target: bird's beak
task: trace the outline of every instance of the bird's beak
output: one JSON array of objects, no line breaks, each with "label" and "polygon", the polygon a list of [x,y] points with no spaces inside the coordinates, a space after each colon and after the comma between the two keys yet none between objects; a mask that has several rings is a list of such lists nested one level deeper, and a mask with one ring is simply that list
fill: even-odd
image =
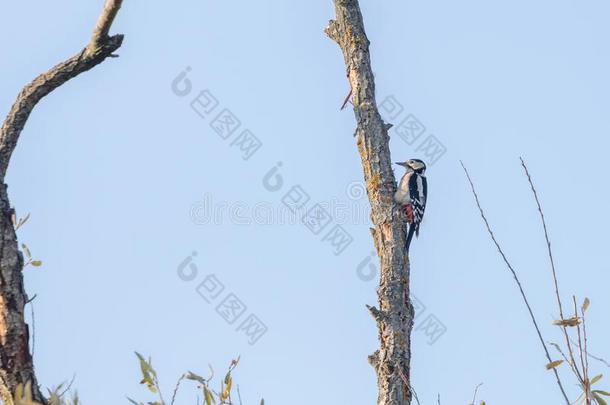
[{"label": "bird's beak", "polygon": [[407,164],[404,162],[395,162],[395,164],[405,167],[407,167]]}]

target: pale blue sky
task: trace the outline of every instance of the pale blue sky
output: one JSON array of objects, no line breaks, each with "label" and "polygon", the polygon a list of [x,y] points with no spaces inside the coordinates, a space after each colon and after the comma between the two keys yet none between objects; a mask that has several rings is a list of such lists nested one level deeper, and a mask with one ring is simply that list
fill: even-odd
[{"label": "pale blue sky", "polygon": [[[354,114],[338,110],[348,90],[340,49],[323,35],[323,28],[334,15],[332,3],[267,0],[252,2],[183,1],[174,3],[126,0],[112,31],[127,35],[119,56],[70,82],[42,101],[26,125],[9,171],[10,196],[19,213],[33,215],[19,236],[44,263],[43,268],[26,270],[27,291],[36,295],[36,367],[45,387],[77,376],[75,384],[86,404],[124,403],[125,394],[145,401],[133,350],[151,355],[168,392],[184,370],[205,372],[208,362],[223,369],[233,356],[243,355],[237,375],[246,404],[254,404],[263,394],[269,404],[374,404],[377,380],[365,357],[378,347],[376,328],[364,305],[376,302],[376,283],[359,280],[355,270],[373,248],[366,221],[343,221],[354,242],[338,257],[329,246],[300,223],[289,225],[194,224],[190,211],[209,194],[215,200],[252,207],[260,202],[279,210],[284,193],[299,183],[315,202],[344,201],[353,210],[365,209],[368,201],[347,199],[345,188],[363,178],[353,136]],[[458,162],[460,158],[469,166],[490,220],[521,276],[548,341],[560,338],[550,323],[556,313],[543,239],[533,201],[519,167],[518,155],[527,158],[546,210],[565,299],[588,296],[592,300],[589,322],[591,352],[608,358],[608,295],[607,232],[609,228],[607,170],[610,51],[607,1],[447,1],[425,2],[389,0],[361,2],[372,50],[379,102],[391,95],[420,120],[448,151],[428,171],[430,199],[420,238],[412,246],[412,290],[426,307],[419,320],[434,314],[448,330],[433,346],[422,331],[414,331],[412,377],[422,404],[433,404],[439,392],[444,404],[467,404],[477,383],[484,382],[480,395],[492,405],[562,402],[516,288],[485,233]],[[3,61],[0,67],[0,109],[4,116],[25,82],[84,47],[103,1],[3,2],[0,12]],[[248,162],[209,126],[213,116],[201,119],[188,104],[204,88],[215,95],[221,108],[228,108],[264,143]],[[194,290],[212,272],[226,287],[221,298],[233,292],[249,307],[241,320],[230,326]],[[253,347],[236,328],[252,312],[268,326],[268,331]],[[181,99],[171,91],[171,81],[189,65],[193,93]],[[263,186],[262,177],[280,160],[284,189],[273,193]],[[394,160],[423,156],[393,132],[391,145]],[[196,281],[182,282],[175,269],[195,250]],[[565,385],[575,394],[574,382],[564,369]],[[594,372],[607,373],[606,367],[593,361]]]}]

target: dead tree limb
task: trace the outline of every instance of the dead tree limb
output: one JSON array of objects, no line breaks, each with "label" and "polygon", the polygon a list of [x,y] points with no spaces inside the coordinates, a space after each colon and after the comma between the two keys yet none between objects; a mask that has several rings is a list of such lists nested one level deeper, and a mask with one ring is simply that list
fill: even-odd
[{"label": "dead tree limb", "polygon": [[371,310],[379,325],[380,350],[368,358],[377,372],[379,393],[377,405],[404,405],[411,403],[410,370],[410,338],[413,321],[413,310],[409,297],[410,266],[406,248],[406,222],[403,212],[394,204],[393,195],[396,189],[396,183],[391,164],[388,132],[376,106],[375,87],[369,52],[369,41],[365,33],[362,15],[357,0],[335,0],[336,20],[331,21],[325,31],[329,37],[337,43],[342,50],[349,80],[357,126],[355,136],[363,167],[368,196],[371,204],[372,234],[380,262],[379,310]]},{"label": "dead tree limb", "polygon": [[4,383],[12,393],[18,384],[32,383],[34,398],[41,403],[45,401],[39,390],[33,367],[33,361],[29,349],[29,330],[24,318],[24,308],[27,298],[23,282],[23,257],[18,248],[17,238],[11,218],[13,212],[9,201],[5,179],[10,160],[30,113],[42,98],[69,80],[101,63],[122,45],[123,35],[108,36],[108,32],[123,0],[107,0],[98,21],[91,39],[85,48],[70,58],[37,77],[21,91],[6,118],[0,130],[0,370],[4,376]]}]

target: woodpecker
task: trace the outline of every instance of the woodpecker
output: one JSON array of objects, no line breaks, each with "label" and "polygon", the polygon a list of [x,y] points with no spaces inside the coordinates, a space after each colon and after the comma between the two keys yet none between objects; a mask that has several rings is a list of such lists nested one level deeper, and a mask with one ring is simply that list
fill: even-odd
[{"label": "woodpecker", "polygon": [[419,228],[424,214],[427,198],[427,181],[425,175],[426,165],[422,160],[416,159],[411,159],[405,162],[396,162],[396,164],[406,168],[406,172],[401,179],[394,197],[395,201],[403,206],[406,214],[409,226],[407,238],[406,248],[408,252],[413,235],[419,236]]}]

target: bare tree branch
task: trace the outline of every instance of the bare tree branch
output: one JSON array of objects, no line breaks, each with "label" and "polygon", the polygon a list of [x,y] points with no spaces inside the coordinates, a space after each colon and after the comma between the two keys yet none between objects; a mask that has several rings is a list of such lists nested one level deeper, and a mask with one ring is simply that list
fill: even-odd
[{"label": "bare tree branch", "polygon": [[35,400],[45,403],[45,399],[39,390],[34,371],[32,358],[29,348],[29,330],[24,318],[24,306],[27,301],[27,296],[24,288],[22,271],[23,267],[23,257],[18,248],[17,239],[11,218],[12,210],[9,200],[6,185],[4,181],[11,157],[14,151],[22,131],[33,109],[41,99],[60,86],[78,75],[91,69],[102,62],[122,45],[123,35],[108,36],[109,29],[121,5],[122,0],[107,0],[90,42],[85,48],[72,57],[50,69],[49,71],[38,76],[19,93],[0,130],[0,371],[5,372],[5,382],[12,393],[18,384],[31,383]]},{"label": "bare tree branch", "polygon": [[[549,364],[553,361],[546,345],[530,304],[515,270],[509,261],[494,234],[482,208],[481,204],[473,182],[464,164],[460,161],[464,171],[470,184],[472,193],[474,197],[481,216],[484,222],[488,232],[492,240],[506,265],[513,277],[519,289],[521,295],[526,306],[546,356]],[[555,367],[553,370],[557,383],[565,400],[567,405],[571,404],[561,382],[558,372]]]},{"label": "bare tree branch", "polygon": [[[579,344],[578,344],[582,369],[582,378],[581,382],[586,405],[591,405],[590,392],[590,382],[588,378],[588,369],[585,364],[586,360],[583,349],[582,341],[581,326],[577,322],[576,327],[578,340]],[[574,312],[574,318],[578,319],[579,315],[577,305],[576,298],[577,297],[573,296]],[[584,322],[584,313],[582,321]]]},{"label": "bare tree branch", "polygon": [[101,47],[108,39],[109,31],[120,8],[123,0],[107,0],[101,13],[94,30],[90,43],[90,48],[93,44],[93,49]]},{"label": "bare tree branch", "polygon": [[[553,280],[554,282],[555,294],[561,320],[567,319],[564,316],[563,305],[561,299],[556,268],[546,221],[542,207],[539,199],[538,194],[527,166],[523,158],[520,157],[521,163],[531,188],[537,207],[540,216],[546,242],[548,255],[551,266]],[[567,346],[573,371],[575,372],[577,378],[584,384],[584,378],[581,374],[576,363],[567,328],[565,325],[561,327]]]},{"label": "bare tree branch", "polygon": [[37,77],[21,91],[6,118],[0,131],[0,182],[4,181],[9,162],[20,135],[31,112],[38,102],[45,96],[69,80],[84,72],[89,70],[102,62],[121,46],[123,39],[123,35],[107,36],[102,36],[110,27],[106,25],[111,23],[122,1],[112,0],[107,0],[101,17],[96,32],[87,47],[72,57]]},{"label": "bare tree branch", "polygon": [[336,20],[330,22],[325,31],[329,37],[337,43],[342,51],[350,85],[357,125],[355,136],[362,163],[371,208],[372,234],[380,262],[379,310],[372,311],[379,325],[380,350],[368,358],[377,373],[379,390],[378,405],[410,405],[412,395],[410,384],[410,346],[413,321],[413,310],[409,297],[409,260],[406,250],[406,222],[403,212],[394,204],[393,195],[396,189],[396,182],[392,169],[387,128],[380,115],[375,101],[375,87],[369,51],[369,41],[366,35],[358,0],[335,0]]},{"label": "bare tree branch", "polygon": [[[598,356],[596,356],[588,352],[587,354],[589,358],[591,358],[603,364],[607,367],[610,368],[610,363],[606,360],[605,359]],[[576,342],[572,339],[570,339],[572,343],[573,344],[578,347],[578,343]]]}]

